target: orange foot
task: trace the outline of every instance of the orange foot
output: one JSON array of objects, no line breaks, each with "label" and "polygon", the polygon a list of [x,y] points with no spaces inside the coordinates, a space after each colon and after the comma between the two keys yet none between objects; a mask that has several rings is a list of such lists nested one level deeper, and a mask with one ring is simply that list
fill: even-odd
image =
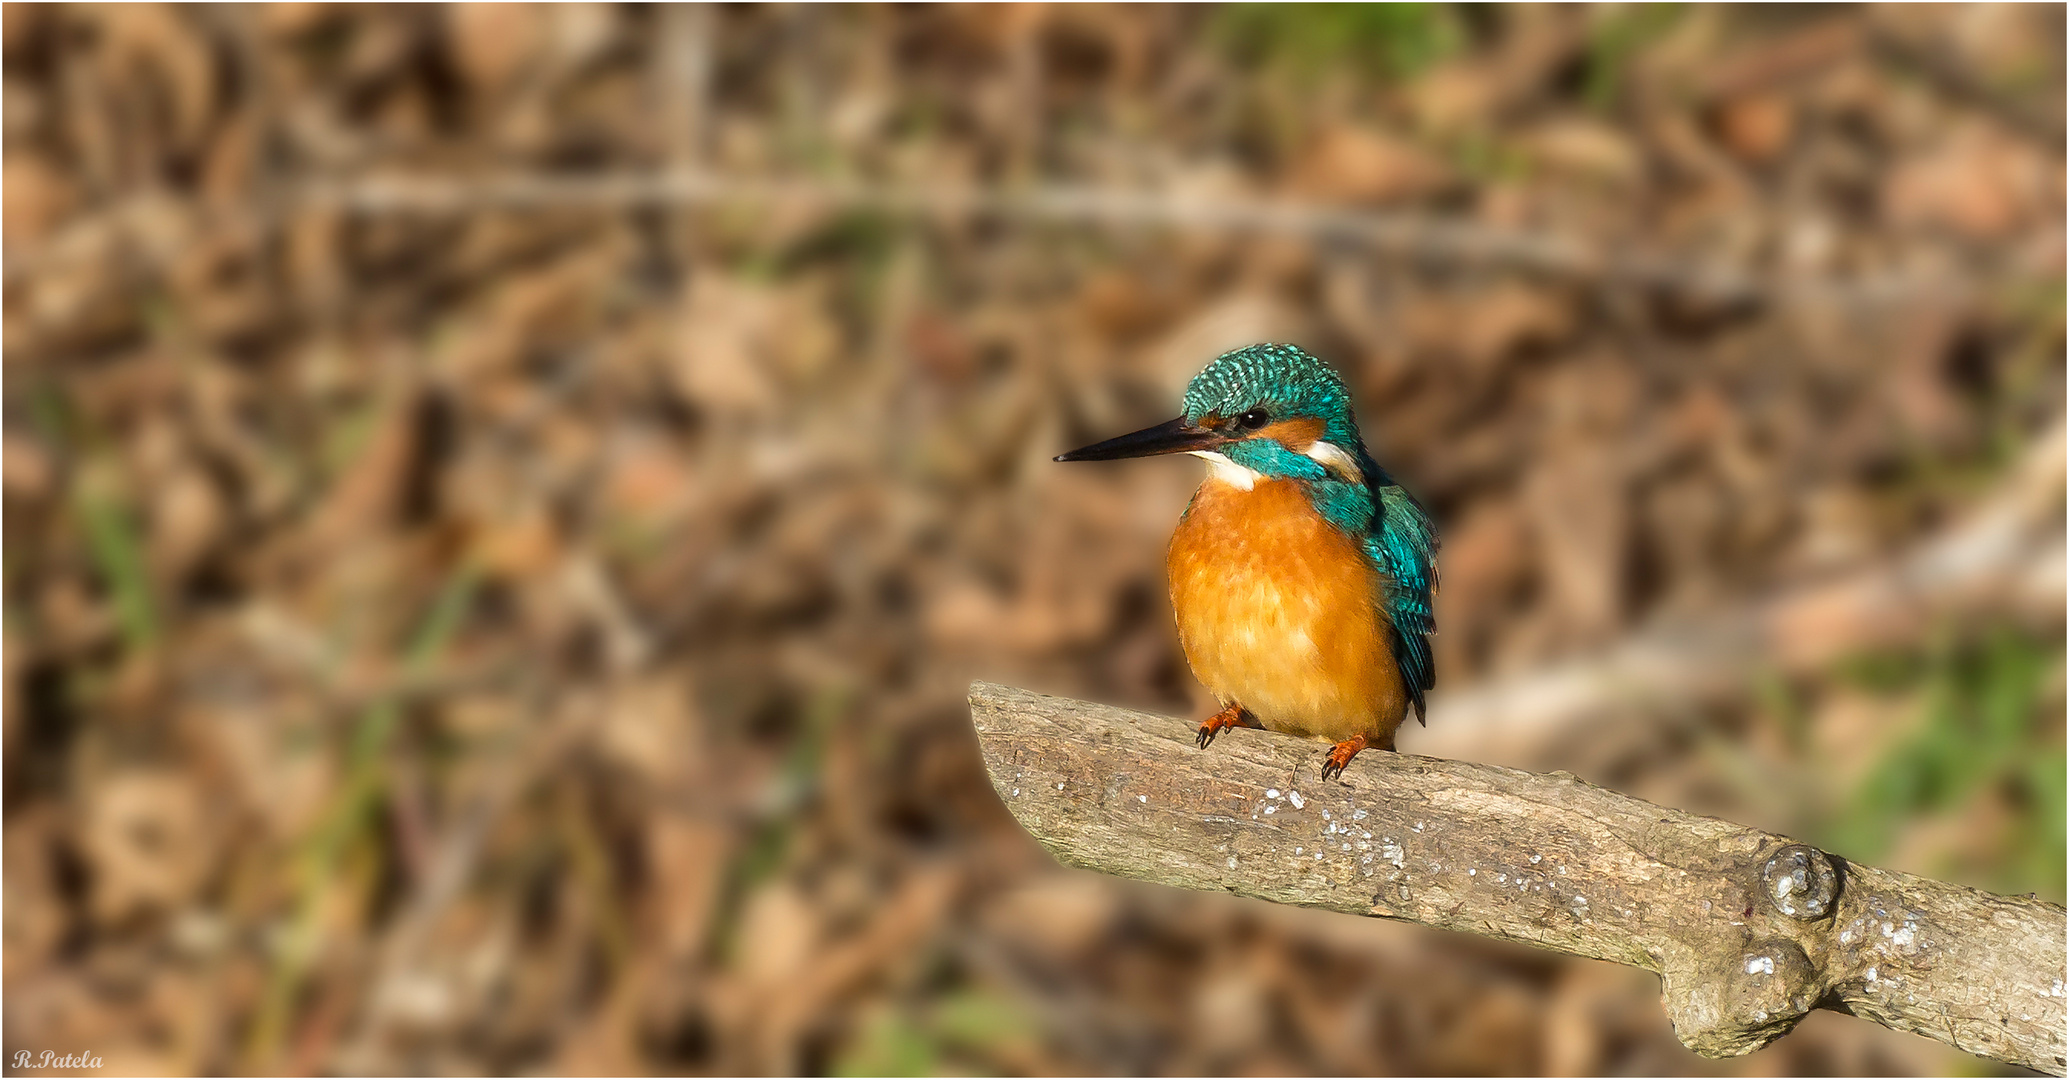
[{"label": "orange foot", "polygon": [[1330,752],[1326,755],[1322,770],[1322,780],[1327,781],[1333,775],[1340,776],[1346,767],[1359,752],[1376,743],[1361,734],[1335,744]]},{"label": "orange foot", "polygon": [[1202,723],[1197,732],[1197,745],[1204,750],[1221,730],[1232,727],[1260,728],[1261,724],[1238,705],[1232,704]]}]

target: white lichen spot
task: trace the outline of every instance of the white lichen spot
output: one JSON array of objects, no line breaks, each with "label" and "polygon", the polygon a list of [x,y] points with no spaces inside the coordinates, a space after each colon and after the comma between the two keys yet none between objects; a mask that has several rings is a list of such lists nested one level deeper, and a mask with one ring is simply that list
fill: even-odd
[{"label": "white lichen spot", "polygon": [[1353,820],[1364,820],[1367,816],[1367,811],[1360,809],[1356,809],[1353,814]]},{"label": "white lichen spot", "polygon": [[1585,896],[1577,893],[1573,897],[1572,902],[1577,907],[1586,907],[1588,902]]},{"label": "white lichen spot", "polygon": [[1270,815],[1276,812],[1276,806],[1269,805],[1265,806],[1263,811],[1266,815]]},{"label": "white lichen spot", "polygon": [[1362,854],[1360,862],[1368,864],[1372,861],[1372,857],[1370,853]]},{"label": "white lichen spot", "polygon": [[1868,982],[1872,983],[1876,981],[1878,977],[1878,969],[1872,965],[1866,972],[1866,978]]},{"label": "white lichen spot", "polygon": [[1424,823],[1420,821],[1417,821],[1412,828],[1414,832],[1421,833],[1424,828]]},{"label": "white lichen spot", "polygon": [[1337,833],[1337,828],[1333,823],[1326,828],[1325,833],[1329,835],[1333,835]]},{"label": "white lichen spot", "polygon": [[1238,858],[1231,856],[1227,861],[1227,866],[1230,870],[1234,870],[1238,868]]},{"label": "white lichen spot", "polygon": [[1853,927],[1848,927],[1839,932],[1839,944],[1844,945],[1853,940]]},{"label": "white lichen spot", "polygon": [[1275,788],[1270,788],[1265,794],[1267,799],[1277,800],[1282,797],[1281,792]]},{"label": "white lichen spot", "polygon": [[1352,846],[1350,842],[1346,841],[1342,843],[1342,850],[1347,852],[1351,850]]},{"label": "white lichen spot", "polygon": [[1319,811],[1324,820],[1331,820],[1331,815],[1329,811],[1325,809]]},{"label": "white lichen spot", "polygon": [[1468,873],[1469,876],[1476,876],[1477,872],[1477,868],[1469,868]]},{"label": "white lichen spot", "polygon": [[1323,852],[1318,850],[1312,857],[1316,860],[1321,860],[1323,857]]},{"label": "white lichen spot", "polygon": [[1772,975],[1774,971],[1774,961],[1771,956],[1763,955],[1748,957],[1745,964],[1745,969],[1748,974]]},{"label": "white lichen spot", "polygon": [[2065,997],[2065,985],[2064,980],[2058,979],[2053,982],[2049,995],[2058,998]]},{"label": "white lichen spot", "polygon": [[1017,788],[1013,788],[1012,793],[1013,797],[1019,797],[1021,794],[1021,789]]},{"label": "white lichen spot", "polygon": [[1304,854],[1304,847],[1297,846],[1295,850],[1296,855]]},{"label": "white lichen spot", "polygon": [[1304,808],[1305,800],[1298,791],[1288,791],[1288,797],[1294,808],[1300,809]]},{"label": "white lichen spot", "polygon": [[1537,854],[1531,854],[1529,861],[1533,864],[1541,863],[1541,855]]},{"label": "white lichen spot", "polygon": [[1754,1016],[1756,1022],[1763,1023],[1768,1019],[1768,1014],[1766,1010],[1756,1010]]},{"label": "white lichen spot", "polygon": [[1900,947],[1908,947],[1912,945],[1915,937],[1915,927],[1908,923],[1891,935],[1892,943]]},{"label": "white lichen spot", "polygon": [[1503,874],[1498,874],[1498,883],[1505,884],[1507,883],[1507,877],[1505,873]]},{"label": "white lichen spot", "polygon": [[1063,782],[1059,782],[1055,787],[1060,791],[1064,789],[1065,785]]},{"label": "white lichen spot", "polygon": [[1382,847],[1381,852],[1382,857],[1399,869],[1405,868],[1405,851],[1401,846],[1387,841]]}]

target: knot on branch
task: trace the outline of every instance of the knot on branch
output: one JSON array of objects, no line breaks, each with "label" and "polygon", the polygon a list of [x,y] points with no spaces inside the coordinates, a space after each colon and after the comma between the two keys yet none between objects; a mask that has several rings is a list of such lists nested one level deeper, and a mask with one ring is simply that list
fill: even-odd
[{"label": "knot on branch", "polygon": [[1767,860],[1762,870],[1763,892],[1779,912],[1792,918],[1809,921],[1823,918],[1832,913],[1839,889],[1839,876],[1831,858],[1819,849],[1802,844],[1791,844],[1782,848]]},{"label": "knot on branch", "polygon": [[1703,951],[1691,950],[1667,959],[1661,972],[1663,1004],[1681,1041],[1694,1052],[1713,1057],[1739,1056],[1761,1048],[1790,1031],[1825,993],[1818,971],[1798,944],[1784,937],[1758,938],[1739,948],[1724,947]]},{"label": "knot on branch", "polygon": [[1827,918],[1837,907],[1841,879],[1834,861],[1817,847],[1791,842],[1739,871],[1751,878],[1757,865],[1758,884],[1742,878],[1786,922],[1745,907],[1745,916],[1753,925],[1732,923],[1738,929],[1703,939],[1694,934],[1682,939],[1661,966],[1663,1003],[1683,1043],[1698,1053],[1715,1057],[1749,1054],[1785,1034],[1828,992],[1827,972],[1806,952],[1807,942],[1823,931],[1804,924]]}]

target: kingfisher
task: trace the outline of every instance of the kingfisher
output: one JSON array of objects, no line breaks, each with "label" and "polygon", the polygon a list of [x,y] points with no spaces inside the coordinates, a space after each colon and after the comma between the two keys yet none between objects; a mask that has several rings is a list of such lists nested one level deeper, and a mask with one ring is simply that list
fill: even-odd
[{"label": "kingfisher", "polygon": [[1224,708],[1199,726],[1196,742],[1203,749],[1230,727],[1256,728],[1330,741],[1321,777],[1339,776],[1359,752],[1372,746],[1389,751],[1410,709],[1425,724],[1425,695],[1434,686],[1432,597],[1437,587],[1438,530],[1423,505],[1373,460],[1360,435],[1347,385],[1328,365],[1294,345],[1263,343],[1227,352],[1193,377],[1183,395],[1183,414],[1167,422],[1060,454],[1058,462],[1097,461],[1184,452],[1205,459],[1209,470],[1180,519],[1166,552],[1170,596],[1182,649],[1192,671]]}]

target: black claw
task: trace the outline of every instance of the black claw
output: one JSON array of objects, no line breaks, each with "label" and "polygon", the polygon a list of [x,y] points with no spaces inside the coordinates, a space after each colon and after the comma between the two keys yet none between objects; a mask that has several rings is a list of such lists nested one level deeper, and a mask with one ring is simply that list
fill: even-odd
[{"label": "black claw", "polygon": [[1196,741],[1199,748],[1205,750],[1214,740],[1217,733],[1213,728],[1203,724],[1198,731]]}]

